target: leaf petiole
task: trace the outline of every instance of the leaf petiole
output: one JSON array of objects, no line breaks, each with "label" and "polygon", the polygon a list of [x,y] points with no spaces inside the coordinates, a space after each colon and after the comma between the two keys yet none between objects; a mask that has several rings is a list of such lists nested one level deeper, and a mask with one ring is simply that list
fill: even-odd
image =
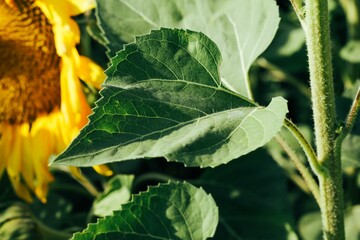
[{"label": "leaf petiole", "polygon": [[323,176],[328,174],[327,169],[320,165],[317,157],[314,150],[310,144],[299,130],[294,123],[292,123],[289,119],[285,119],[284,125],[295,138],[299,143],[303,150],[309,162],[309,164],[311,168],[316,175],[318,177]]},{"label": "leaf petiole", "polygon": [[345,123],[345,129],[347,133],[350,133],[357,119],[359,111],[360,111],[360,85],[357,92],[357,93],[354,99]]}]

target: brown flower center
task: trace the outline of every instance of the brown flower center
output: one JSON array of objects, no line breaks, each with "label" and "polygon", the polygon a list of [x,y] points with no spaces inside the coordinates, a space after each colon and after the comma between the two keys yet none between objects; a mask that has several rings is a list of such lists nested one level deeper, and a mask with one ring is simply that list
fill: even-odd
[{"label": "brown flower center", "polygon": [[37,116],[51,112],[56,106],[60,106],[60,59],[56,53],[54,42],[54,36],[52,31],[52,27],[45,16],[38,7],[34,6],[34,0],[13,0],[9,6],[4,0],[0,0],[0,122],[5,121],[14,124],[18,124],[26,122],[32,123]]}]

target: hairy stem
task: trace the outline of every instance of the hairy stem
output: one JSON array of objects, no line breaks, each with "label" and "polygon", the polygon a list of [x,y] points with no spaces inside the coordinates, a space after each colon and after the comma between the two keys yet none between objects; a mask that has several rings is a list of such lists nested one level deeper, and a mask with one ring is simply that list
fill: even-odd
[{"label": "hairy stem", "polygon": [[345,127],[346,132],[349,133],[352,129],[356,121],[358,114],[360,110],[360,85],[357,91],[357,93],[352,104],[348,115],[346,120]]},{"label": "hairy stem", "polygon": [[304,20],[303,2],[303,0],[290,0],[290,1],[297,16],[303,28],[305,27]]},{"label": "hairy stem", "polygon": [[309,143],[305,138],[303,135],[299,130],[290,120],[286,119],[284,124],[285,126],[288,130],[297,140],[301,146],[308,160],[310,166],[312,170],[315,174],[318,177],[322,175],[326,175],[327,174],[327,170],[319,164],[315,153],[313,149]]},{"label": "hairy stem", "polygon": [[335,154],[335,124],[336,118],[331,56],[331,52],[328,5],[327,0],[305,0],[305,7],[306,14],[305,19],[307,27],[305,32],[308,52],[310,76],[310,81],[314,121],[315,133],[317,152],[317,158],[320,164],[327,169],[327,174],[319,176],[321,203],[322,219],[324,235],[324,239],[340,240],[345,239],[344,230],[343,196],[341,163],[339,154]]}]

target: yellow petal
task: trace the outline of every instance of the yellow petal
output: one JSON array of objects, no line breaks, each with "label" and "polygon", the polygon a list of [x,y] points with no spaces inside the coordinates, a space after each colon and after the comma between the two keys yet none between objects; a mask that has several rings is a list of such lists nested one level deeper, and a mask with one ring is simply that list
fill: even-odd
[{"label": "yellow petal", "polygon": [[66,2],[62,1],[44,0],[36,0],[34,5],[38,6],[52,25],[57,24],[63,24],[61,23],[71,16],[67,10],[67,6]]},{"label": "yellow petal", "polygon": [[53,147],[53,154],[58,154],[65,149],[68,143],[71,139],[69,135],[67,129],[71,127],[66,123],[64,119],[63,112],[58,112],[51,114],[48,122],[48,126],[49,130],[52,134],[51,137],[54,142]]},{"label": "yellow petal", "polygon": [[35,189],[34,183],[35,183],[34,169],[34,165],[38,164],[35,158],[36,154],[42,153],[32,148],[32,144],[33,142],[31,137],[26,132],[27,131],[28,133],[29,129],[23,126],[22,130],[25,134],[25,136],[18,136],[18,138],[22,138],[22,147],[21,151],[22,155],[18,161],[21,161],[22,169],[21,167],[22,176],[27,185],[33,190]]},{"label": "yellow petal", "polygon": [[[35,0],[34,4],[39,7],[47,19],[46,24],[51,23],[56,50],[56,54],[61,57],[61,64],[57,67],[61,69],[60,79],[61,95],[61,106],[53,108],[49,114],[37,115],[35,120],[31,124],[31,129],[29,123],[9,124],[4,122],[0,124],[0,175],[6,169],[14,189],[19,196],[30,203],[32,191],[43,202],[45,202],[49,183],[54,180],[48,168],[48,159],[51,154],[60,154],[88,121],[87,116],[92,113],[82,89],[80,78],[99,87],[105,77],[102,69],[88,58],[80,56],[75,47],[80,42],[80,31],[78,26],[71,16],[85,12],[95,6],[95,0],[65,0],[61,1],[47,0]],[[82,182],[86,182],[86,178],[81,173],[78,168],[71,167],[72,174]],[[107,175],[112,174],[111,170],[104,166],[100,166],[96,169],[101,173]],[[13,0],[5,0],[9,6],[17,6],[18,2]],[[30,18],[29,14],[29,21],[34,21]]]},{"label": "yellow petal", "polygon": [[21,198],[26,201],[26,202],[31,203],[32,201],[33,200],[29,190],[28,189],[23,183],[21,183],[20,179],[16,177],[12,176],[9,175],[9,178],[12,184],[13,188],[14,189],[16,194]]},{"label": "yellow petal", "polygon": [[34,191],[34,192],[36,196],[41,202],[45,204],[47,201],[48,185],[46,184],[47,185],[43,185],[40,187],[36,187]]},{"label": "yellow petal", "polygon": [[22,151],[23,143],[23,138],[21,135],[21,129],[23,128],[23,132],[27,126],[23,127],[16,125],[15,126],[4,123],[2,123],[0,129],[1,133],[0,144],[0,171],[2,172],[5,166],[7,170],[8,175],[13,188],[18,196],[28,202],[32,202],[32,198],[29,190],[25,184],[21,180],[21,176],[23,171],[22,167],[23,159]]},{"label": "yellow petal", "polygon": [[102,84],[106,76],[105,75],[103,69],[94,62],[88,58],[83,56],[79,56],[78,69],[78,73],[80,78],[84,81],[91,84],[97,88],[100,89],[100,84]]},{"label": "yellow petal", "polygon": [[95,7],[95,1],[93,0],[67,0],[69,4],[69,11],[71,15],[72,16],[80,14],[92,9],[93,8]]},{"label": "yellow petal", "polygon": [[14,177],[17,176],[19,177],[21,173],[21,162],[22,154],[21,149],[22,151],[22,146],[21,141],[22,143],[21,131],[21,127],[20,127],[16,125],[12,127],[11,126],[12,134],[12,138],[10,141],[11,145],[9,146],[11,149],[8,156],[6,156],[7,158],[7,171],[9,175]]},{"label": "yellow petal", "polygon": [[69,167],[71,175],[76,179],[81,182],[85,181],[86,180],[84,176],[82,174],[80,168],[74,167]]},{"label": "yellow petal", "polygon": [[49,120],[47,116],[45,116],[37,119],[33,124],[32,128],[30,132],[31,136],[31,148],[32,152],[37,154],[32,154],[33,156],[32,162],[36,163],[34,168],[37,176],[37,181],[41,181],[50,182],[53,180],[53,176],[50,173],[48,169],[48,160],[49,156],[53,153],[54,145],[54,140],[52,137],[52,133],[49,127]]},{"label": "yellow petal", "polygon": [[11,131],[10,141],[11,145],[10,144],[11,149],[10,154],[6,156],[8,159],[7,170],[9,178],[15,191],[17,195],[26,201],[31,203],[32,199],[30,192],[27,187],[23,184],[21,180],[22,168],[22,149],[23,143],[22,145],[23,138],[21,134],[26,126],[18,126],[10,126],[9,130]]},{"label": "yellow petal", "polygon": [[[61,111],[66,111],[69,115],[69,119],[65,119],[71,124],[79,120],[78,114],[82,114],[87,115],[91,111],[88,109],[83,109],[83,105],[82,101],[86,101],[83,93],[81,87],[80,82],[78,78],[76,70],[77,68],[76,63],[73,57],[64,56],[62,59],[61,84],[61,100],[62,98],[61,107]],[[75,49],[72,54],[76,54]]]},{"label": "yellow petal", "polygon": [[[68,16],[73,16],[78,15],[87,11],[90,10],[95,7],[95,0],[65,0],[61,1],[47,0],[36,0],[36,4],[37,6],[41,6],[42,10],[45,7],[49,9],[44,11],[46,11],[46,15],[50,13],[59,12],[55,15],[65,14]],[[48,19],[57,20],[54,18],[59,17],[54,15],[51,16],[49,15]]]},{"label": "yellow petal", "polygon": [[74,20],[70,18],[73,5],[65,1],[41,0],[37,0],[35,3],[42,11],[48,19],[52,25],[55,39],[55,45],[59,56],[62,56],[66,54],[71,54],[72,49],[79,43],[80,39],[80,31],[78,26]]},{"label": "yellow petal", "polygon": [[9,125],[5,123],[0,123],[0,132],[1,136],[0,141],[0,177],[2,176],[3,172],[7,165],[8,156],[9,156],[12,149],[13,143],[12,141],[13,137],[13,131],[10,125]]},{"label": "yellow petal", "polygon": [[39,200],[40,199],[44,204],[46,202],[46,198],[48,191],[48,184],[54,180],[52,176],[49,171],[47,164],[45,165],[40,163],[36,165],[35,166],[35,173],[37,177],[35,184],[35,188],[34,190],[35,194]]},{"label": "yellow petal", "polygon": [[71,51],[76,48],[76,44],[78,44],[80,40],[80,31],[75,21],[74,21],[70,19],[69,20],[62,24],[55,24],[53,25],[53,29],[55,40],[55,45],[57,52],[58,55],[62,57],[63,56],[67,54],[71,54]]},{"label": "yellow petal", "polygon": [[113,175],[113,171],[108,167],[105,165],[95,165],[97,166],[93,166],[93,169],[98,173],[105,176],[109,176]]},{"label": "yellow petal", "polygon": [[13,2],[16,0],[5,0],[6,5],[7,4],[11,7],[16,7],[15,3]]}]

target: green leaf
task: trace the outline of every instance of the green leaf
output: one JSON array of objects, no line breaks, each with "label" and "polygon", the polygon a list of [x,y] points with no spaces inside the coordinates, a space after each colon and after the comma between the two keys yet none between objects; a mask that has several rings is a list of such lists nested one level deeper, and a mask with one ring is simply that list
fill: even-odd
[{"label": "green leaf", "polygon": [[124,41],[132,42],[135,36],[149,33],[153,29],[160,29],[161,27],[190,29],[194,31],[201,31],[211,38],[218,46],[223,54],[224,64],[220,66],[221,70],[221,79],[226,86],[236,92],[249,97],[248,88],[248,70],[253,62],[268,46],[274,37],[280,20],[276,1],[264,0],[170,0],[145,1],[141,0],[97,0],[97,12],[100,24],[105,33],[105,37],[109,40],[107,45],[111,52],[110,56],[114,56],[116,52],[122,49],[122,45],[117,43]]},{"label": "green leaf", "polygon": [[106,46],[107,42],[107,40],[104,36],[101,30],[98,25],[95,21],[90,21],[86,26],[86,30],[89,35],[95,40],[99,43],[105,46]]},{"label": "green leaf", "polygon": [[302,216],[299,222],[299,231],[302,238],[302,239],[307,240],[318,240],[322,239],[322,234],[323,236],[322,229],[321,216],[320,212],[311,212],[313,213],[304,214],[306,215]]},{"label": "green leaf", "polygon": [[46,226],[36,219],[26,204],[19,202],[14,202],[11,204],[0,204],[0,239],[5,240],[13,240],[30,239],[42,240],[53,239],[51,240],[69,239],[71,235],[63,231],[59,231],[50,228]]},{"label": "green leaf", "polygon": [[67,150],[55,159],[55,163],[67,165],[87,166],[116,161],[165,156],[169,161],[177,161],[189,166],[215,166],[226,163],[267,143],[281,129],[287,110],[286,100],[279,97],[273,99],[267,108],[260,107],[223,87],[217,70],[221,60],[220,52],[214,43],[202,33],[180,30],[162,29],[136,39],[136,43],[128,45],[112,59],[112,65],[106,72],[108,77],[101,92],[102,97],[90,118],[90,122],[80,133]]},{"label": "green leaf", "polygon": [[275,37],[274,40],[266,50],[263,55],[265,57],[270,60],[279,59],[285,59],[292,56],[298,52],[304,47],[305,43],[305,37],[303,29],[299,26],[293,23],[289,17],[285,15],[282,19]]},{"label": "green leaf", "polygon": [[360,205],[355,205],[357,206],[353,206],[350,211],[347,212],[345,218],[345,227],[346,239],[349,240],[356,240],[360,238]]},{"label": "green leaf", "polygon": [[360,63],[360,41],[356,40],[351,40],[342,48],[340,52],[340,56],[345,60],[351,63]]},{"label": "green leaf", "polygon": [[0,239],[40,239],[42,238],[41,234],[38,230],[36,223],[31,214],[27,206],[21,203],[14,203],[11,205],[0,205]]},{"label": "green leaf", "polygon": [[134,175],[117,175],[109,180],[105,189],[103,193],[99,194],[95,201],[93,206],[94,214],[98,216],[105,217],[103,216],[111,215],[113,211],[120,209],[120,204],[125,203],[130,200],[132,184],[134,179]]},{"label": "green leaf", "polygon": [[293,222],[287,188],[287,180],[282,170],[278,166],[262,148],[256,151],[226,165],[218,167],[215,169],[208,169],[200,179],[195,181],[196,185],[201,185],[205,190],[213,196],[219,207],[219,225],[215,235],[214,239],[245,239],[258,240],[267,239],[286,240],[295,239],[290,237],[294,235],[292,230]]},{"label": "green leaf", "polygon": [[180,239],[184,240],[191,239],[197,240],[206,239],[214,235],[218,221],[218,210],[213,198],[209,195],[201,188],[197,188],[187,183],[177,183],[172,182],[165,184],[161,184],[155,187],[150,187],[147,192],[144,192],[139,195],[135,195],[132,201],[122,206],[122,210],[114,212],[113,216],[106,217],[98,220],[97,224],[90,224],[87,229],[82,232],[74,235],[73,240],[104,239],[110,240],[125,239],[129,240],[134,239]]},{"label": "green leaf", "polygon": [[360,135],[355,134],[351,134],[345,138],[342,147],[342,159],[344,167],[344,168],[349,167],[354,167],[359,168],[360,166],[360,148],[359,150],[360,142]]}]

